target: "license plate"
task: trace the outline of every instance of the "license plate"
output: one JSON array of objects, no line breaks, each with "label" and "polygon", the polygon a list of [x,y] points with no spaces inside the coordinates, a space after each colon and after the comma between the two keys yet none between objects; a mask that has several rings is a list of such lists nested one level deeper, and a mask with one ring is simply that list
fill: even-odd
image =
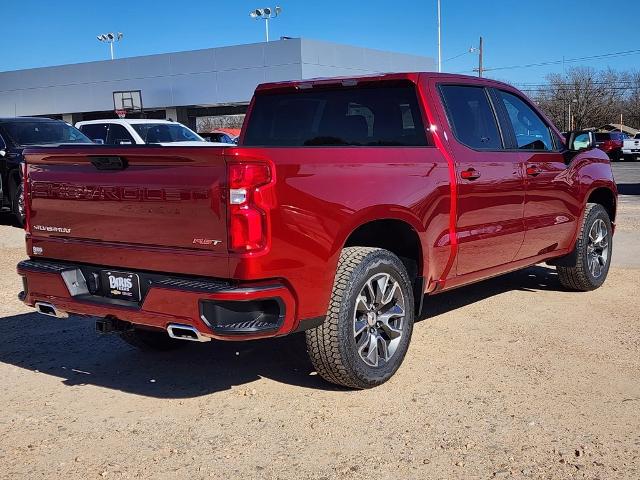
[{"label": "license plate", "polygon": [[126,300],[134,302],[139,302],[141,297],[140,290],[140,284],[138,275],[132,273],[104,270],[101,273],[101,279],[103,288],[103,292],[105,296],[116,299]]}]

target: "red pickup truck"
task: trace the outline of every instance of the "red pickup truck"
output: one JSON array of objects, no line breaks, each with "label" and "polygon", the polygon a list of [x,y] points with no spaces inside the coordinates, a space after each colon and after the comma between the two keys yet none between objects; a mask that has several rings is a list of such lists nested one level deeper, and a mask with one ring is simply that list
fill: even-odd
[{"label": "red pickup truck", "polygon": [[328,381],[354,388],[367,388],[386,382],[402,364],[423,301],[438,302],[437,293],[541,262],[555,264],[563,287],[585,291],[601,286],[610,266],[617,194],[608,156],[596,148],[591,132],[573,132],[566,141],[536,106],[516,89],[495,81],[447,74],[409,73],[267,84],[257,88],[237,147],[71,146],[29,149],[25,154],[26,234],[29,259],[17,265],[25,287],[19,298],[42,313],[62,318],[71,313],[98,317],[97,330],[118,333],[125,341],[147,349],[170,349],[190,341],[259,339],[305,331],[309,356],[318,373]]}]

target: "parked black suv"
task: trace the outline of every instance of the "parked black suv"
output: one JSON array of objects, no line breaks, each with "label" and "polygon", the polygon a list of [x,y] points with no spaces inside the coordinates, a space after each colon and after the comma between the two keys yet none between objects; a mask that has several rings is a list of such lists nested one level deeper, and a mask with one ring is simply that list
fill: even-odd
[{"label": "parked black suv", "polygon": [[21,117],[17,118],[0,118],[0,211],[10,212],[14,214],[18,223],[22,226],[24,219],[24,209],[22,175],[22,151],[29,146],[88,143],[92,143],[90,139],[74,127],[62,121],[43,118]]}]

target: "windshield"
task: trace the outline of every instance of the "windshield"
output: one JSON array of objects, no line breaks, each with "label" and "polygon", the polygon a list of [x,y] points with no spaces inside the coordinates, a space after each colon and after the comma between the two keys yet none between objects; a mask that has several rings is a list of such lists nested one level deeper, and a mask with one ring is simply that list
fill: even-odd
[{"label": "windshield", "polygon": [[38,121],[18,121],[2,124],[8,136],[19,146],[58,144],[73,143],[92,143],[92,141],[77,129],[61,121],[52,121],[48,122]]},{"label": "windshield", "polygon": [[158,124],[132,124],[132,126],[141,137],[145,143],[167,143],[187,141],[204,141],[202,138],[190,130],[183,126],[178,124],[166,124],[160,123]]}]

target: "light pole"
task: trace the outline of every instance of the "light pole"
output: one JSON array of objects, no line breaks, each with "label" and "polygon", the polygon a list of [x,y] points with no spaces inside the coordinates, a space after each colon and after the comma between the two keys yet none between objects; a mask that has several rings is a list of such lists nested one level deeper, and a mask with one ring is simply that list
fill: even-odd
[{"label": "light pole", "polygon": [[572,99],[572,100],[568,102],[568,106],[569,126],[569,131],[573,131],[574,127],[574,121],[571,112],[571,107],[573,103],[578,103],[578,99]]},{"label": "light pole", "polygon": [[441,42],[441,0],[437,0],[437,18],[438,40],[438,72],[442,72],[442,65]]},{"label": "light pole", "polygon": [[280,6],[276,6],[276,7],[272,9],[268,7],[256,9],[250,12],[250,17],[257,20],[260,19],[265,19],[265,26],[266,42],[269,42],[269,20],[278,16],[281,14],[282,9]]},{"label": "light pole", "polygon": [[119,41],[123,38],[123,33],[119,32],[117,33],[113,33],[101,34],[96,37],[99,42],[105,42],[109,43],[110,47],[110,52],[111,60],[115,59],[114,58],[114,42]]}]

